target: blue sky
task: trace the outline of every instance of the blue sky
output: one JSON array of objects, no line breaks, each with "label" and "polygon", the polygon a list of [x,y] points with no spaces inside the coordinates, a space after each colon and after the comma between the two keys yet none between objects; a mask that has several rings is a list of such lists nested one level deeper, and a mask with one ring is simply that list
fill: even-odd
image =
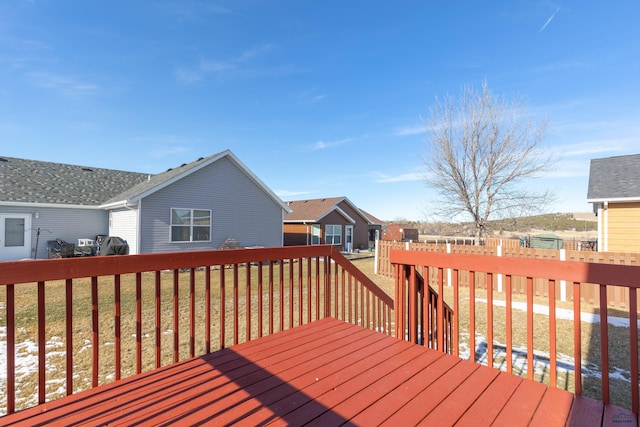
[{"label": "blue sky", "polygon": [[424,184],[421,158],[427,149],[423,124],[436,97],[458,94],[463,85],[479,88],[485,78],[494,94],[521,97],[528,100],[528,111],[550,122],[545,145],[558,162],[552,173],[525,184],[555,191],[559,199],[547,212],[590,211],[586,201],[589,159],[640,152],[640,4],[637,0],[552,2],[548,1],[493,1],[489,2],[240,0],[226,1],[156,0],[152,1],[30,0],[0,0],[0,155],[141,172],[155,173],[229,148],[283,200],[344,196],[380,219],[430,219],[429,203],[436,196]]}]

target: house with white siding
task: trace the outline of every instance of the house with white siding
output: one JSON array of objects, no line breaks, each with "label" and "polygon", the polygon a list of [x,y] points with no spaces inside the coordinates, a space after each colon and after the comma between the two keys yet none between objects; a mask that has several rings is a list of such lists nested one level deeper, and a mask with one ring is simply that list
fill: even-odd
[{"label": "house with white siding", "polygon": [[117,236],[127,242],[130,254],[218,249],[230,238],[243,247],[283,245],[283,216],[290,211],[286,204],[230,151],[228,150],[155,174],[131,172],[5,157],[0,157],[0,261],[49,257],[49,243],[57,239],[78,245],[95,240],[97,236]]}]

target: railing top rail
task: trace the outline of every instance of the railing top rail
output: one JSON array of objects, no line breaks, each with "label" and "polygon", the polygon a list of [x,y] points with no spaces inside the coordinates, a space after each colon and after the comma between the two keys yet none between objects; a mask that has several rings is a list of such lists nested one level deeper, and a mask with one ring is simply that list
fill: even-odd
[{"label": "railing top rail", "polygon": [[312,257],[330,256],[338,252],[330,245],[316,245],[314,246],[298,246],[221,250],[193,251],[135,255],[106,256],[0,262],[0,285],[103,276],[143,272],[222,265],[250,262],[261,262]]},{"label": "railing top rail", "polygon": [[640,266],[611,264],[590,263],[586,262],[523,258],[501,257],[484,255],[454,254],[418,251],[396,250],[391,249],[390,254],[390,263],[397,264],[435,266],[460,270],[528,277],[571,281],[571,282],[600,284],[640,288]]}]

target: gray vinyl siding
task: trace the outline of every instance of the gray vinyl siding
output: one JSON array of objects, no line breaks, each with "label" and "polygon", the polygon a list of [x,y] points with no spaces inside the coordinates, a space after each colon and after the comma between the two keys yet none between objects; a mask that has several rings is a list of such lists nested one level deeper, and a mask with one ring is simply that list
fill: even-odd
[{"label": "gray vinyl siding", "polygon": [[[32,254],[35,254],[37,259],[43,259],[48,257],[47,242],[56,239],[60,239],[70,243],[78,244],[78,239],[95,239],[98,234],[106,234],[108,230],[107,212],[100,209],[51,208],[6,206],[0,206],[0,213],[24,213],[32,215],[31,230]],[[34,218],[37,211],[39,218]],[[41,232],[38,238],[38,228]]]},{"label": "gray vinyl siding", "polygon": [[[140,240],[139,253],[217,249],[221,247],[227,238],[234,237],[242,247],[257,246],[281,246],[283,241],[282,207],[271,198],[228,158],[223,158],[147,197],[142,202]],[[179,208],[211,210],[212,219],[211,242],[170,243],[170,222],[171,208]]]},{"label": "gray vinyl siding", "polygon": [[138,209],[124,209],[112,210],[109,214],[109,236],[116,236],[126,240],[129,246],[129,254],[138,254],[138,236],[137,227]]}]

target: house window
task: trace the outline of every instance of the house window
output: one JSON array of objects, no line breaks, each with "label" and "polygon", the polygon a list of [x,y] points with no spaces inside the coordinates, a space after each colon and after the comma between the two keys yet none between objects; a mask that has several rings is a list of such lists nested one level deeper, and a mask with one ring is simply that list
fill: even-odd
[{"label": "house window", "polygon": [[313,224],[311,228],[311,244],[314,245],[319,245],[321,242],[321,228],[319,224]]},{"label": "house window", "polygon": [[211,221],[211,210],[185,209],[171,209],[171,210],[171,242],[193,242],[210,241]]},{"label": "house window", "polygon": [[342,225],[325,225],[325,244],[340,245],[342,244]]}]

